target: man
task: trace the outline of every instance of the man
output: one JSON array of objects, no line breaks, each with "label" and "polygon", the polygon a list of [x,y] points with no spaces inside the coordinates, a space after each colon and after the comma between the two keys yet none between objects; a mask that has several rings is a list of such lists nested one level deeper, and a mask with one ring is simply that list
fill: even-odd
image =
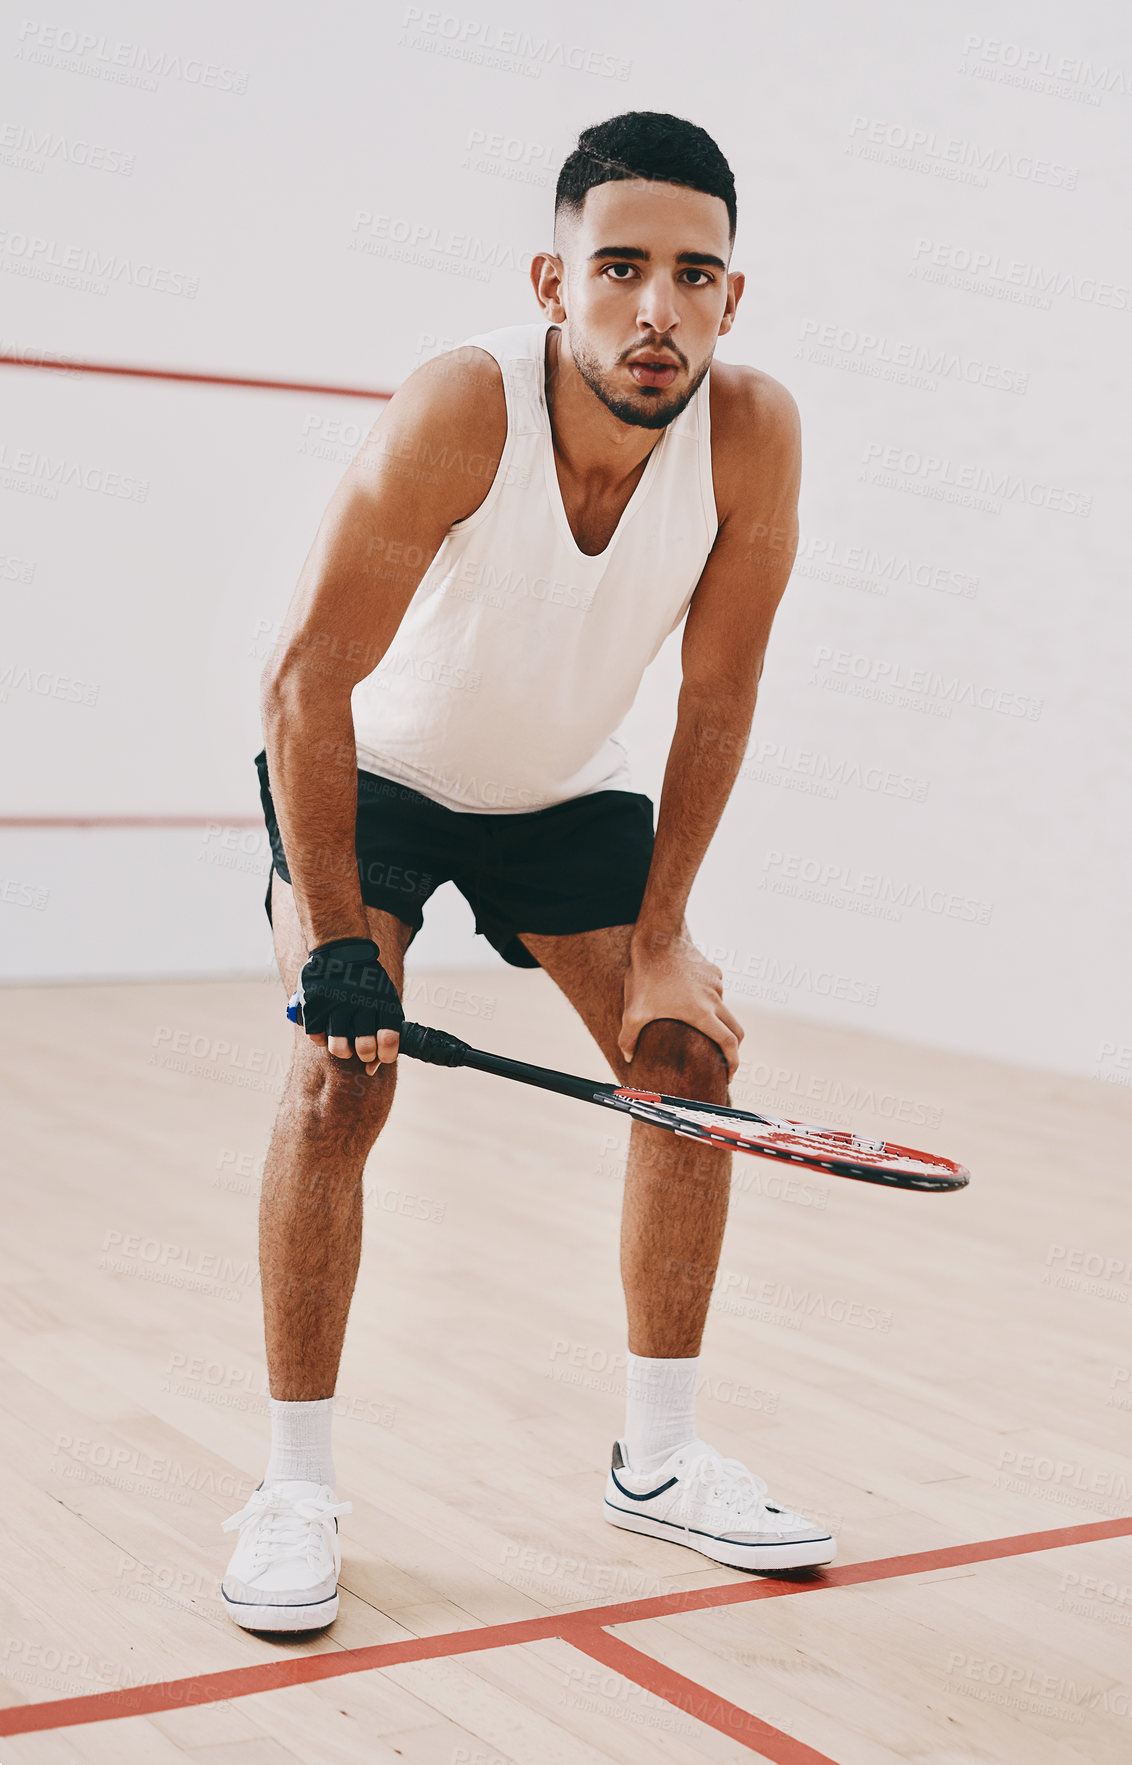
[{"label": "man", "polygon": [[[404,955],[432,889],[452,878],[474,907],[477,927],[513,965],[544,968],[579,1012],[621,1083],[725,1104],[743,1030],[722,999],[722,975],[691,943],[684,907],[741,763],[772,620],[794,560],[800,455],[796,406],[786,389],[753,367],[712,365],[716,340],[731,329],[744,278],[728,268],[737,219],[733,175],[705,131],[675,117],[643,111],[584,130],[557,183],[554,249],[534,257],[531,275],[543,320],[482,335],[413,373],[388,404],[330,504],[264,679],[265,752],[257,761],[275,864],[268,900],[283,987],[300,991],[302,1025],[266,1165],[261,1206],[261,1266],[271,1398],[272,1452],[262,1485],[226,1526],[241,1532],[222,1592],[236,1622],[259,1630],[307,1630],[336,1616],[339,1555],[330,1426],[332,1399],[360,1250],[363,1166],[393,1102]],[[728,1154],[633,1123],[625,1188],[621,1254],[629,1333],[626,1431],[614,1446],[604,1510],[612,1524],[687,1545],[728,1566],[764,1571],[830,1561],[829,1533],[767,1500],[766,1483],[698,1438],[693,1415],[701,1339],[727,1212]],[[650,660],[686,614],[678,714],[653,837],[652,803],[631,790],[624,749],[614,737]]]}]

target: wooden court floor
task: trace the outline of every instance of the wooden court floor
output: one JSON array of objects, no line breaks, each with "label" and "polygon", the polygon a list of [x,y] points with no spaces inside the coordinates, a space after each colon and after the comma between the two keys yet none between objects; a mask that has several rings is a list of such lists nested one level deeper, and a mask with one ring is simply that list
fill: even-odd
[{"label": "wooden court floor", "polygon": [[[737,1158],[731,1215],[704,1351],[699,1432],[770,1480],[772,1493],[838,1530],[840,1555],[832,1570],[778,1580],[733,1574],[677,1546],[617,1532],[600,1513],[610,1445],[621,1426],[624,1334],[617,1266],[617,1221],[627,1124],[598,1110],[475,1074],[402,1064],[393,1118],[367,1168],[365,1250],[337,1399],[338,1494],[348,1500],[340,1619],[316,1638],[276,1644],[233,1627],[215,1600],[232,1540],[218,1528],[261,1478],[268,1435],[254,1241],[259,1168],[288,1050],[278,983],[262,980],[8,989],[0,996],[6,1101],[2,1315],[3,1499],[0,1762],[230,1765],[583,1765],[771,1760],[786,1765],[1126,1764],[1132,1757],[1132,1249],[1127,1192],[1132,1091],[909,1046],[734,1004],[748,1027],[735,1101],[925,1144],[969,1163],[972,1187],[955,1195],[902,1194]],[[407,1011],[483,1046],[605,1078],[587,1034],[541,973],[413,975]]]}]

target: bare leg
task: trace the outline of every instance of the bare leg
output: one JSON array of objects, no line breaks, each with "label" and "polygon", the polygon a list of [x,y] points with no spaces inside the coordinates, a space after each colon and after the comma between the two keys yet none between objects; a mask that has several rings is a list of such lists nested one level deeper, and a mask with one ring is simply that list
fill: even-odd
[{"label": "bare leg", "polygon": [[[362,1220],[362,1175],[366,1159],[390,1111],[396,1082],[396,1064],[384,1065],[370,1078],[356,1057],[340,1061],[296,1029],[293,1057],[267,1155],[260,1203],[260,1266],[270,1393],[277,1400],[310,1401],[333,1396],[360,1256]],[[307,953],[289,885],[274,875],[272,912],[277,962],[288,998]],[[403,983],[403,959],[411,928],[385,912],[367,908],[367,918],[383,964],[400,993]]]},{"label": "bare leg", "polygon": [[[621,1268],[628,1320],[630,1352],[645,1357],[688,1358],[699,1353],[725,1227],[730,1190],[731,1154],[635,1121],[631,1130],[622,1215]],[[625,1063],[618,1046],[631,925],[560,936],[523,934],[521,939],[563,991],[594,1036],[619,1083],[720,1104],[728,1101],[726,1061],[717,1046],[700,1032],[675,1020],[657,1020],[642,1031],[631,1067]]]}]

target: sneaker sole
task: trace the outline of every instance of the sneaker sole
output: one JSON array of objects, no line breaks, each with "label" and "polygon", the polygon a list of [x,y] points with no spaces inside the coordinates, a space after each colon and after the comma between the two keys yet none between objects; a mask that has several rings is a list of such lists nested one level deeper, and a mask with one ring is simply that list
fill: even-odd
[{"label": "sneaker sole", "polygon": [[336,1618],[340,1604],[336,1592],[331,1599],[304,1606],[262,1605],[236,1604],[222,1594],[222,1601],[226,1611],[236,1624],[243,1628],[256,1631],[297,1632],[324,1627]]},{"label": "sneaker sole", "polygon": [[737,1569],[761,1572],[823,1565],[833,1561],[836,1555],[836,1543],[830,1536],[771,1545],[749,1546],[717,1539],[705,1534],[688,1535],[683,1528],[614,1507],[607,1500],[604,1505],[605,1520],[617,1527],[692,1549],[725,1566]]}]

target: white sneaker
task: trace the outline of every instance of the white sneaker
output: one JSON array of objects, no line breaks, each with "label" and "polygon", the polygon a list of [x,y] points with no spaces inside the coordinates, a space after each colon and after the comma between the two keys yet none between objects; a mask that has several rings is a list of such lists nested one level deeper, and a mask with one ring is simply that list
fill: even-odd
[{"label": "white sneaker", "polygon": [[221,1598],[231,1618],[245,1629],[269,1631],[302,1631],[327,1625],[338,1615],[337,1581],[342,1562],[336,1517],[353,1511],[351,1502],[336,1502],[333,1488],[310,1481],[284,1481],[257,1488],[244,1508],[221,1523],[224,1531],[239,1529],[239,1540],[221,1585]]},{"label": "white sneaker", "polygon": [[677,1449],[656,1472],[640,1474],[629,1469],[625,1441],[615,1441],[604,1506],[605,1518],[619,1527],[693,1548],[717,1562],[733,1568],[764,1572],[830,1563],[837,1548],[831,1534],[796,1513],[766,1501],[769,1486],[736,1459],[728,1459],[703,1441],[695,1440]]}]

